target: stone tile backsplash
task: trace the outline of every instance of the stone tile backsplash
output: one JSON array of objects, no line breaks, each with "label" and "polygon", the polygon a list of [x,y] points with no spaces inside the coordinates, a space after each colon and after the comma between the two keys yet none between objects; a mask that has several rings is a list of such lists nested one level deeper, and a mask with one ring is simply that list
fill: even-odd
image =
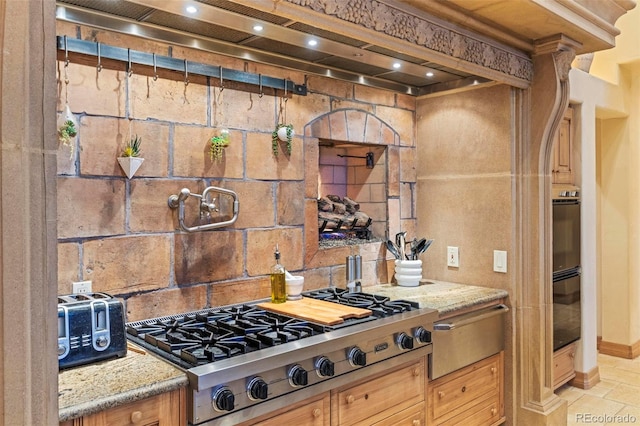
[{"label": "stone tile backsplash", "polygon": [[[128,321],[269,297],[268,271],[273,262],[274,247],[278,243],[285,268],[305,275],[305,289],[320,288],[331,284],[344,287],[344,260],[348,254],[363,254],[364,286],[387,282],[388,256],[382,243],[319,250],[318,245],[317,214],[319,139],[374,144],[384,153],[369,176],[377,176],[366,191],[365,208],[388,220],[389,233],[415,229],[414,203],[415,169],[415,98],[316,76],[307,78],[308,96],[294,96],[284,103],[279,97],[252,93],[226,86],[221,93],[215,82],[191,75],[187,86],[180,77],[162,76],[155,81],[138,68],[128,79],[124,71],[104,68],[99,74],[93,65],[70,64],[67,70],[69,81],[65,97],[64,63],[58,63],[60,113],[67,101],[79,124],[72,157],[68,147],[60,145],[58,159],[58,293],[70,293],[72,280],[93,280],[93,291],[103,291],[124,299]],[[240,212],[235,225],[206,232],[186,233],[179,229],[176,210],[169,209],[167,199],[184,187],[198,194],[209,184],[231,189],[239,194]],[[302,82],[306,77],[299,73],[222,56],[59,22],[57,32],[107,44],[177,57]],[[135,134],[142,137],[142,155],[146,159],[134,178],[127,180],[115,159],[128,139]],[[271,134],[285,104],[287,121],[294,124],[295,134],[292,154],[285,154],[281,145],[278,157],[272,155]],[[231,141],[221,161],[210,160],[208,139],[229,128]],[[196,199],[188,199],[185,220],[188,226],[199,220]],[[385,221],[376,231],[385,234],[387,225]]]}]

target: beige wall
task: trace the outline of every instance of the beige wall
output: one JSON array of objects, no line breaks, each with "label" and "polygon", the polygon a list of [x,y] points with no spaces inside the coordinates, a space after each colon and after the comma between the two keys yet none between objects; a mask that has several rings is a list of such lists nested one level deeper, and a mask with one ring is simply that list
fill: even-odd
[{"label": "beige wall", "polygon": [[[186,87],[181,77],[154,79],[135,68],[128,79],[124,70],[104,68],[99,74],[94,64],[72,60],[65,72],[70,84],[64,84],[64,62],[58,62],[59,118],[67,100],[80,125],[73,152],[61,144],[58,153],[58,294],[71,293],[71,281],[92,280],[94,291],[103,291],[125,299],[128,321],[268,297],[268,273],[273,262],[274,247],[278,243],[284,266],[291,271],[304,271],[306,289],[344,284],[344,263],[346,254],[362,254],[364,286],[387,281],[387,253],[381,241],[360,247],[318,250],[316,200],[318,196],[318,138],[380,145],[387,154],[375,156],[378,162],[371,172],[387,178],[383,209],[373,208],[394,233],[402,228],[414,233],[413,196],[415,161],[415,97],[312,76],[307,81],[309,96],[295,96],[287,101],[287,120],[297,129],[291,155],[272,156],[271,136],[280,108],[279,98],[226,88],[222,92],[194,74]],[[185,187],[198,194],[209,184],[234,190],[239,194],[240,214],[235,225],[209,232],[187,233],[178,230],[177,212],[167,207],[167,198]],[[167,56],[171,46],[58,22],[58,34],[85,39]],[[173,57],[304,82],[303,73],[257,65],[198,51],[172,46]],[[115,158],[131,135],[141,135],[144,162],[133,180],[126,180]],[[231,143],[222,162],[211,162],[206,142],[222,128],[229,128]],[[186,220],[188,227],[197,224],[196,202],[187,203]]]},{"label": "beige wall", "polygon": [[[591,292],[590,288],[583,289],[585,294],[593,293],[594,299],[587,298],[583,311],[588,316],[596,312],[598,320],[595,327],[583,329],[583,334],[597,334],[603,342],[613,344],[612,348],[620,354],[640,345],[640,273],[636,262],[640,249],[638,230],[638,219],[640,212],[639,166],[637,158],[640,154],[640,100],[640,9],[636,7],[618,20],[616,25],[622,32],[616,39],[616,48],[596,53],[589,74],[573,70],[571,99],[582,104],[582,110],[597,119],[597,123],[581,122],[583,132],[581,143],[583,150],[582,156],[594,156],[594,167],[583,168],[583,186],[593,186],[597,194],[596,203],[583,203],[583,226],[596,226],[597,250],[582,246],[587,257],[592,250],[595,256],[586,258],[583,252],[583,263],[595,263],[598,267],[592,269],[594,277],[586,277],[585,283],[597,281],[597,291]],[[595,148],[595,153],[584,151],[586,146]],[[583,233],[592,231],[584,228]]]},{"label": "beige wall", "polygon": [[[506,274],[493,272],[493,250],[504,250],[508,252],[508,260],[516,256],[513,251],[512,142],[508,135],[512,134],[510,87],[506,86],[493,86],[447,96],[424,99],[418,102],[418,131],[417,204],[418,232],[435,240],[424,259],[424,267],[427,276],[441,280],[509,289],[511,267]],[[447,246],[459,247],[460,268],[448,267],[446,261]]]}]

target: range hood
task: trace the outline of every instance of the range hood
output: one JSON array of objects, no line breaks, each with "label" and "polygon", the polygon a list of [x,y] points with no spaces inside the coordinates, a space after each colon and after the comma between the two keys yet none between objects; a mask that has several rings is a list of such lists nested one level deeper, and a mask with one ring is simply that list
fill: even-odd
[{"label": "range hood", "polygon": [[[58,0],[57,19],[213,52],[244,59],[372,86],[417,96],[499,81],[523,88],[528,87],[532,73],[531,56],[535,50],[536,41],[562,32],[576,38],[578,46],[588,46],[594,50],[604,48],[614,41],[617,30],[577,1],[548,2],[501,0],[397,1],[393,0],[341,1],[315,0]],[[630,3],[624,0],[613,1],[603,0],[602,3]],[[522,20],[513,20],[515,12]]]}]

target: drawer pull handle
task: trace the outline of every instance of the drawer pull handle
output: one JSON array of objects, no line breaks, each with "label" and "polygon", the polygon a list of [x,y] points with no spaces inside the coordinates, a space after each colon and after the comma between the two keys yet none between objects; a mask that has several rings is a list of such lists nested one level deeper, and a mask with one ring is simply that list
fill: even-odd
[{"label": "drawer pull handle", "polygon": [[439,398],[443,398],[445,395],[446,394],[442,391],[439,391],[438,394]]},{"label": "drawer pull handle", "polygon": [[133,424],[139,423],[142,419],[143,415],[142,412],[138,411],[133,411],[135,412],[132,412],[130,417]]},{"label": "drawer pull handle", "polygon": [[494,416],[497,414],[497,409],[494,407],[492,407],[491,410],[491,415]]},{"label": "drawer pull handle", "polygon": [[352,404],[355,400],[355,397],[351,394],[346,397],[346,400],[348,404]]},{"label": "drawer pull handle", "polygon": [[570,352],[569,355],[569,357],[573,359],[575,357],[575,353],[574,352]]},{"label": "drawer pull handle", "polygon": [[413,371],[413,376],[418,377],[420,374],[420,370],[419,368],[415,368]]},{"label": "drawer pull handle", "polygon": [[416,419],[414,421],[413,419],[412,425],[415,426],[420,426],[421,423],[420,420]]},{"label": "drawer pull handle", "polygon": [[466,386],[464,386],[461,388],[461,392],[464,392],[462,393],[466,392]]},{"label": "drawer pull handle", "polygon": [[322,412],[319,408],[315,408],[312,412],[313,417],[315,418],[319,418],[321,416]]},{"label": "drawer pull handle", "polygon": [[494,376],[495,375],[497,371],[498,370],[494,367],[491,368],[491,372]]}]

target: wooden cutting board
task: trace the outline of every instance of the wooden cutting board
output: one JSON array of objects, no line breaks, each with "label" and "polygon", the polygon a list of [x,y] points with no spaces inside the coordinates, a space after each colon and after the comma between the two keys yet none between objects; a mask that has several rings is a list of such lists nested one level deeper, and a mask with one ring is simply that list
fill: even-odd
[{"label": "wooden cutting board", "polygon": [[266,310],[277,313],[326,325],[334,325],[342,323],[346,318],[361,318],[369,316],[372,314],[371,310],[343,305],[336,303],[304,297],[302,299],[276,304],[269,302],[260,303],[257,306]]}]

